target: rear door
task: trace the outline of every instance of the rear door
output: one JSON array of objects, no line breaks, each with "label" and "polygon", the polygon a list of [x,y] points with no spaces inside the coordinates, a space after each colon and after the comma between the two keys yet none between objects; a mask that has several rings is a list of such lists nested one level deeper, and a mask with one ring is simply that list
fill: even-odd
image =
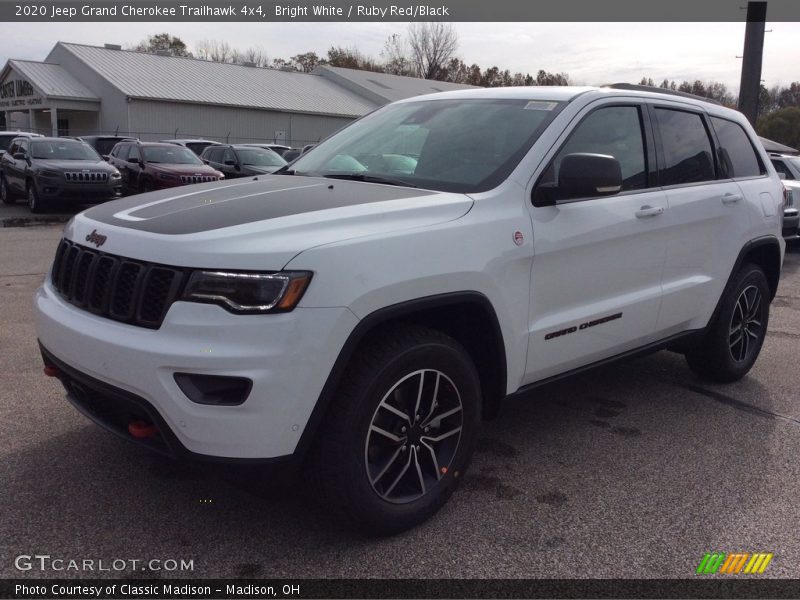
[{"label": "rear door", "polygon": [[749,229],[749,216],[740,187],[722,170],[710,121],[702,109],[680,103],[659,102],[650,105],[656,135],[659,158],[659,180],[670,204],[664,222],[668,229],[666,258],[663,281],[664,295],[657,326],[662,336],[705,326],[720,296]]},{"label": "rear door", "polygon": [[534,250],[531,279],[528,361],[524,383],[529,383],[601,360],[646,344],[652,340],[661,298],[661,279],[666,243],[663,227],[666,200],[655,179],[655,151],[647,111],[639,101],[621,102],[618,98],[592,103],[576,120],[577,124],[563,135],[548,158],[549,163],[534,189],[554,184],[561,159],[570,153],[593,153],[614,156],[620,163],[623,180],[622,191],[616,195],[584,198],[533,208]]}]

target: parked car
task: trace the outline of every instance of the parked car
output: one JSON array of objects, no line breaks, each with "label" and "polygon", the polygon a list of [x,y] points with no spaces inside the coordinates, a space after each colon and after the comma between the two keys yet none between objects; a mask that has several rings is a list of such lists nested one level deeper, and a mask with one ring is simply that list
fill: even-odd
[{"label": "parked car", "polygon": [[225,178],[231,178],[273,173],[288,163],[283,158],[272,150],[242,145],[216,145],[205,149],[200,157],[209,165],[225,174]]},{"label": "parked car", "polygon": [[178,145],[188,148],[197,155],[200,156],[205,148],[215,145],[220,145],[220,142],[210,140],[198,139],[174,139],[172,140],[162,140],[160,142]]},{"label": "parked car", "polygon": [[137,141],[136,138],[121,136],[111,136],[94,135],[90,136],[82,136],[75,138],[85,142],[91,146],[106,160],[107,160],[113,147],[118,143],[124,141]]},{"label": "parked car", "polygon": [[224,180],[224,175],[206,164],[189,149],[178,145],[168,143],[135,141],[118,143],[113,149],[109,158],[109,163],[118,168],[122,176],[125,193],[138,193],[196,183]]},{"label": "parked car", "polygon": [[29,138],[38,137],[44,137],[36,133],[2,131],[0,134],[0,158],[6,152],[15,138],[20,137],[25,137]]},{"label": "parked car", "polygon": [[784,213],[784,222],[783,233],[785,239],[792,241],[800,239],[800,217],[797,212],[800,207],[800,156],[785,154],[770,153],[770,161],[782,179],[787,190],[787,198]]},{"label": "parked car", "polygon": [[275,152],[282,156],[287,151],[291,149],[291,147],[279,144],[269,143],[245,143],[237,145],[244,146],[250,146],[262,148],[274,151]]},{"label": "parked car", "polygon": [[57,202],[85,203],[106,201],[121,197],[121,176],[118,170],[104,161],[94,149],[84,142],[60,138],[36,137],[15,137],[6,153],[0,159],[0,197],[5,204],[14,204],[17,198],[26,198],[31,212],[39,214]]},{"label": "parked car", "polygon": [[[783,185],[743,114],[700,99],[635,87],[631,89],[554,87],[481,88],[415,97],[386,105],[332,135],[276,176],[206,186],[194,193],[164,191],[93,208],[76,216],[58,247],[51,273],[35,296],[36,325],[47,374],[59,377],[71,402],[104,427],[156,451],[193,458],[303,462],[327,512],[373,534],[395,533],[424,521],[442,507],[465,476],[485,418],[492,417],[506,395],[528,398],[537,386],[610,361],[664,348],[684,353],[690,369],[704,379],[725,383],[743,378],[754,365],[767,333],[770,304],[777,290],[785,248],[781,235]],[[416,157],[414,172],[398,175],[379,166],[383,155]],[[83,265],[106,275],[85,281],[68,276]],[[346,161],[363,166],[349,172],[340,169]]]}]

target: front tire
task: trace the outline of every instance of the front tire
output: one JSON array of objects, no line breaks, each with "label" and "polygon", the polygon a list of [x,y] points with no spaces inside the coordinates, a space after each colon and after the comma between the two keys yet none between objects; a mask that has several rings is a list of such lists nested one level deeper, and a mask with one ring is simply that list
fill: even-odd
[{"label": "front tire", "polygon": [[769,316],[770,291],[766,277],[762,269],[755,264],[745,263],[727,289],[718,313],[703,339],[685,355],[691,369],[700,377],[717,382],[731,382],[739,380],[749,372],[758,357],[766,335]]},{"label": "front tire", "polygon": [[28,207],[32,213],[37,214],[45,212],[46,208],[45,204],[41,199],[36,188],[36,184],[32,181],[29,181],[27,187],[27,191]]},{"label": "front tire", "polygon": [[11,205],[16,203],[15,199],[9,187],[8,187],[4,176],[0,175],[0,198],[3,204]]},{"label": "front tire", "polygon": [[371,535],[388,535],[408,529],[426,520],[442,507],[462,479],[473,453],[480,419],[481,390],[478,375],[469,355],[457,341],[435,330],[410,325],[385,330],[357,352],[318,435],[318,440],[309,465],[327,508],[332,509],[356,527]]}]

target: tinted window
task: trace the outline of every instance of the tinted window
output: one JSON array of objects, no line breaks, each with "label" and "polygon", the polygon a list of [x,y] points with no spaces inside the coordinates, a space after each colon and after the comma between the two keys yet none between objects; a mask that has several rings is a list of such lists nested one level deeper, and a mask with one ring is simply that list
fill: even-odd
[{"label": "tinted window", "polygon": [[592,153],[612,156],[619,161],[623,180],[623,190],[633,190],[647,188],[645,149],[639,108],[634,106],[616,106],[597,110],[588,115],[574,130],[542,177],[540,183],[555,183],[558,178],[558,172],[561,161],[566,155],[576,153]]},{"label": "tinted window", "polygon": [[5,135],[7,136],[0,136],[0,150],[4,151],[8,150],[13,140],[13,136],[9,136]]},{"label": "tinted window", "polygon": [[702,118],[699,114],[676,110],[656,108],[656,112],[659,130],[661,135],[665,163],[660,173],[660,183],[665,186],[706,181],[715,179],[713,156],[711,143]]},{"label": "tinted window", "polygon": [[197,143],[187,143],[186,146],[196,154],[200,155],[206,147],[211,146],[211,144],[203,142]]},{"label": "tinted window", "polygon": [[95,149],[102,155],[107,155],[114,147],[118,140],[114,138],[110,138],[108,139],[97,139],[94,145]]},{"label": "tinted window", "polygon": [[794,179],[791,173],[786,164],[779,160],[771,160],[772,163],[778,173],[783,175],[786,180],[790,180]]},{"label": "tinted window", "polygon": [[221,150],[217,148],[209,148],[204,152],[204,156],[207,160],[218,163],[221,156]]},{"label": "tinted window", "polygon": [[236,158],[232,149],[230,148],[225,148],[222,158],[221,162],[225,163],[228,161],[236,162]]},{"label": "tinted window", "polygon": [[722,118],[711,117],[711,121],[716,132],[720,147],[719,152],[720,165],[723,173],[729,177],[746,177],[759,176],[765,172],[744,129],[737,123]]}]

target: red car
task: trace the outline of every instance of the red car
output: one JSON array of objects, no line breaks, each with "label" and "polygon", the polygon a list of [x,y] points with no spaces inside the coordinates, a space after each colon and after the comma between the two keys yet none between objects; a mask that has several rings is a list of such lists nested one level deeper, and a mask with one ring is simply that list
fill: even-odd
[{"label": "red car", "polygon": [[134,141],[118,143],[112,150],[108,161],[120,171],[125,191],[131,194],[197,183],[222,180],[225,175],[202,162],[192,151],[184,147],[168,143],[143,142]]}]

